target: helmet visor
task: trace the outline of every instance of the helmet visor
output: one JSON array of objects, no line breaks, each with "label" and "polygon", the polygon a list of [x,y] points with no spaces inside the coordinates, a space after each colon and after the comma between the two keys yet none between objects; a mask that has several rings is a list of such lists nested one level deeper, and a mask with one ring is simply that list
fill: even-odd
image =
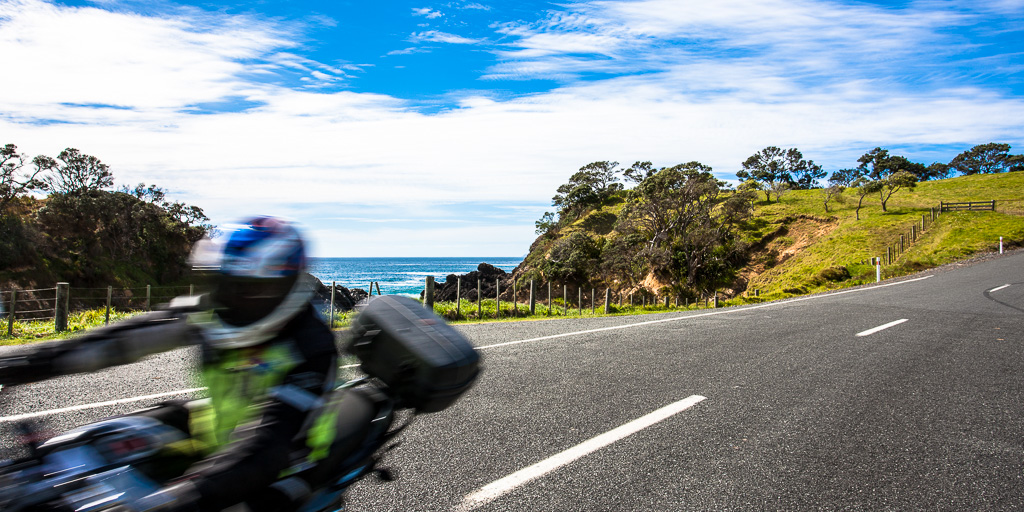
[{"label": "helmet visor", "polygon": [[284,300],[295,285],[298,276],[294,275],[277,278],[263,278],[241,277],[219,274],[213,280],[210,296],[219,317],[226,323],[236,326],[245,326],[256,322],[272,313]]}]

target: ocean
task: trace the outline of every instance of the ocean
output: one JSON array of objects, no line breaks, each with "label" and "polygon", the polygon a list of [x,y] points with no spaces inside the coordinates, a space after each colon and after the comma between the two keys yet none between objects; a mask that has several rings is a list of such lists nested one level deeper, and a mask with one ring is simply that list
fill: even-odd
[{"label": "ocean", "polygon": [[430,258],[406,257],[404,258],[311,258],[309,265],[309,272],[329,287],[332,281],[343,287],[368,290],[371,281],[378,283],[382,293],[386,295],[396,294],[417,296],[424,289],[426,276],[433,275],[436,281],[442,281],[450,274],[462,275],[476,270],[480,263],[485,262],[509,273],[522,261],[522,257],[464,257]]}]

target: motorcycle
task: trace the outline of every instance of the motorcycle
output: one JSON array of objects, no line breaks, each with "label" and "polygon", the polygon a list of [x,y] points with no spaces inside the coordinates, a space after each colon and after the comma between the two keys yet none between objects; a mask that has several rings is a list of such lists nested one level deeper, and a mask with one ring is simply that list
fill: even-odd
[{"label": "motorcycle", "polygon": [[[358,358],[365,376],[337,384],[334,393],[341,408],[336,436],[327,459],[286,477],[301,479],[314,488],[281,509],[303,512],[343,511],[344,492],[362,478],[373,475],[384,480],[392,480],[391,471],[380,466],[383,456],[398,445],[396,438],[420,414],[440,411],[451,405],[473,384],[480,372],[478,353],[459,333],[411,299],[384,296],[371,302],[352,324],[347,350]],[[129,414],[81,426],[42,442],[31,440],[39,435],[29,423],[20,424],[30,455],[18,460],[0,462],[0,510],[15,512],[57,511],[95,512],[140,510],[139,502],[178,474],[168,474],[166,452],[177,443],[187,440],[186,434],[149,416]],[[260,503],[261,496],[254,496],[249,503]],[[296,447],[305,443],[303,439],[296,439]]]}]

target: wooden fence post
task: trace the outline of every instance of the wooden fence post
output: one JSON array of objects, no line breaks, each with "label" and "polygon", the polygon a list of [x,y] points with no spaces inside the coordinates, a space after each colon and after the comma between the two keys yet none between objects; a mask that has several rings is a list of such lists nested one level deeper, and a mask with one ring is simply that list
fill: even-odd
[{"label": "wooden fence post", "polygon": [[426,283],[424,295],[424,303],[426,307],[432,310],[434,303],[434,276],[426,276]]},{"label": "wooden fence post", "polygon": [[150,311],[151,309],[151,285],[147,285],[146,288],[146,298],[145,307],[146,311]]},{"label": "wooden fence post", "polygon": [[9,305],[8,317],[7,336],[13,336],[13,324],[15,320],[15,315],[17,307],[17,290],[12,288],[11,293],[11,297]]},{"label": "wooden fence post", "polygon": [[552,313],[552,284],[550,281],[548,284],[547,296],[548,304],[548,311],[547,313],[549,317]]},{"label": "wooden fence post", "polygon": [[610,314],[610,307],[611,295],[610,288],[606,288],[605,300],[604,313],[606,314]]},{"label": "wooden fence post", "polygon": [[331,292],[329,314],[329,329],[333,330],[334,324],[335,299],[336,287],[336,281],[332,281],[331,288],[330,287]]},{"label": "wooden fence post", "polygon": [[110,317],[112,296],[112,286],[108,285],[107,290],[106,302],[105,321],[105,325],[109,325],[110,321]]},{"label": "wooden fence post", "polygon": [[518,296],[517,298],[518,290],[518,279],[514,279],[513,284],[511,297],[512,297],[511,309],[511,313],[513,317],[518,317]]},{"label": "wooden fence post", "polygon": [[500,318],[500,278],[496,278],[496,309],[495,318]]},{"label": "wooden fence post", "polygon": [[477,295],[478,315],[478,319],[482,321],[482,288],[481,279],[478,278],[477,287]]},{"label": "wooden fence post", "polygon": [[531,315],[534,315],[536,311],[535,283],[536,282],[532,278],[530,281],[529,298],[529,311]]},{"label": "wooden fence post", "polygon": [[67,330],[68,321],[70,286],[68,282],[58,282],[56,289],[55,318],[55,331],[59,333]]},{"label": "wooden fence post", "polygon": [[596,307],[595,302],[596,298],[595,293],[596,295],[596,290],[592,287],[591,294],[591,298],[592,314],[596,314]]},{"label": "wooden fence post", "polygon": [[456,302],[456,319],[461,318],[461,277],[457,277]]},{"label": "wooden fence post", "polygon": [[582,292],[582,288],[578,288],[578,302],[579,314],[582,318],[583,314],[583,305],[582,301],[583,297]]}]

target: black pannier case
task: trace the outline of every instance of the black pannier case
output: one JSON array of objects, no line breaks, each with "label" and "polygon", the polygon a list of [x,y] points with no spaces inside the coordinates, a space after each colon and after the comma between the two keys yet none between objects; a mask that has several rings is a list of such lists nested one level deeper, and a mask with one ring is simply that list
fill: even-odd
[{"label": "black pannier case", "polygon": [[480,357],[469,341],[439,317],[415,300],[399,296],[380,296],[371,300],[353,320],[348,351],[361,359],[361,368],[367,375],[381,380],[394,391],[400,401],[400,406],[414,408],[421,413],[437,412],[447,408],[471,386],[480,372]]}]

